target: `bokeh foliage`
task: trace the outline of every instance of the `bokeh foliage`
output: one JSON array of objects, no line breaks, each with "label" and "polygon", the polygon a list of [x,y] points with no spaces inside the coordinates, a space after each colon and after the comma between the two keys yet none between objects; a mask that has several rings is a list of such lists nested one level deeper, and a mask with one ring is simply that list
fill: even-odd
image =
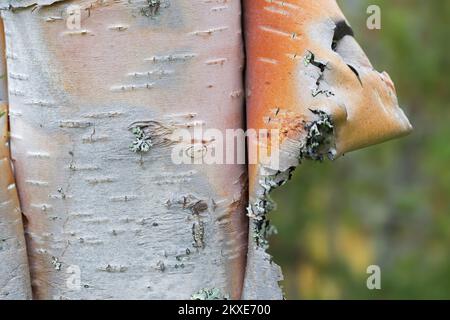
[{"label": "bokeh foliage", "polygon": [[[353,299],[450,298],[450,108],[449,104],[450,46],[449,20],[450,16],[450,1],[396,0],[341,0],[340,4],[355,32],[357,38],[378,71],[387,70],[395,82],[400,103],[416,130],[408,137],[348,154],[332,163],[328,162],[321,163],[305,162],[297,169],[292,182],[274,192],[273,197],[278,204],[278,209],[270,215],[280,234],[272,237],[270,252],[283,268],[286,281],[282,282],[288,299],[305,299],[318,298]],[[366,268],[372,264],[380,265],[382,273],[382,289],[370,291],[366,287]],[[382,30],[368,30],[366,26],[366,8],[372,4],[380,6],[382,15]]]}]

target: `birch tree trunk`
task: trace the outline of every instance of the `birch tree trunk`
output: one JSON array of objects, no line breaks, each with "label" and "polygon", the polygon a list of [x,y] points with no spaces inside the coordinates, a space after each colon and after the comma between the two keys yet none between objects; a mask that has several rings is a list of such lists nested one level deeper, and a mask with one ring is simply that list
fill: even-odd
[{"label": "birch tree trunk", "polygon": [[[184,143],[171,139],[175,129],[214,128],[219,130],[243,128],[243,46],[241,32],[240,1],[162,1],[157,7],[146,1],[55,1],[41,0],[3,1],[7,48],[10,105],[11,149],[23,213],[27,220],[26,231],[34,299],[109,299],[116,298],[139,299],[188,299],[201,289],[218,289],[223,297],[240,298],[244,274],[247,244],[246,193],[246,167],[242,165],[175,165],[171,159],[172,146]],[[67,7],[75,3],[81,10],[81,29],[67,29]],[[130,150],[129,146],[139,136],[129,128],[140,130],[153,143],[149,150]],[[186,146],[185,152],[195,158],[214,142],[200,140]],[[81,282],[77,283],[78,271]]]},{"label": "birch tree trunk", "polygon": [[[321,160],[325,157],[334,158],[346,152],[407,133],[412,128],[398,105],[393,85],[387,74],[376,72],[353,37],[353,33],[334,0],[300,1],[245,0],[246,92],[244,96],[244,38],[242,33],[241,0],[0,0],[0,7],[5,30],[9,108],[10,142],[7,147],[7,116],[0,117],[1,142],[0,151],[0,232],[10,249],[1,250],[0,294],[23,298],[30,297],[29,273],[34,299],[212,299],[216,298],[281,299],[283,295],[278,283],[282,278],[281,271],[266,251],[271,230],[267,215],[271,208],[270,190],[286,182],[297,165],[304,159]],[[259,154],[254,164],[209,164],[204,161],[207,155],[222,148],[227,129],[276,129],[281,134],[269,146],[272,153],[280,152],[279,164],[276,168],[262,163]],[[190,160],[203,164],[179,164],[173,161],[174,149]],[[19,209],[9,158],[9,145],[20,199]],[[23,214],[29,265],[28,271],[20,210]],[[202,129],[216,129],[216,134],[207,136],[195,134]],[[186,129],[193,136],[177,136],[178,129]],[[245,95],[247,99],[246,116],[243,101]]]},{"label": "birch tree trunk", "polygon": [[8,111],[7,85],[6,80],[7,76],[5,56],[3,53],[5,48],[3,26],[0,21],[0,66],[0,175],[0,299],[29,299],[31,296],[31,290],[25,240],[24,236],[21,211],[12,169],[9,148]]}]

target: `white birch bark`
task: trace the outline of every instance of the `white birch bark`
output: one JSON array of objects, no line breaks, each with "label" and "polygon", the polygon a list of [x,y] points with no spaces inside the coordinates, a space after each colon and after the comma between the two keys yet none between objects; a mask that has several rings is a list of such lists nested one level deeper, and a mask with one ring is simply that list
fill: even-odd
[{"label": "white birch bark", "polygon": [[[240,1],[198,1],[182,0],[162,1],[157,10],[146,1],[7,1],[2,14],[7,35],[10,108],[11,146],[22,209],[28,221],[26,228],[34,299],[154,299],[188,299],[200,289],[219,289],[223,296],[239,299],[243,281],[247,243],[247,221],[245,214],[246,167],[242,165],[174,165],[171,159],[172,146],[178,142],[170,140],[170,134],[177,128],[243,128],[242,78],[243,62],[240,11]],[[135,138],[128,128],[138,123],[154,143],[149,151],[141,154],[131,152],[129,146]],[[81,9],[81,29],[69,30],[66,25],[68,4],[78,4]],[[202,150],[209,148],[213,141],[198,141],[194,144]]]},{"label": "white birch bark", "polygon": [[29,299],[31,296],[31,291],[25,241],[23,229],[22,218],[17,192],[16,185],[14,179],[9,149],[8,119],[7,74],[5,56],[5,52],[3,26],[0,20],[0,127],[0,299]]}]

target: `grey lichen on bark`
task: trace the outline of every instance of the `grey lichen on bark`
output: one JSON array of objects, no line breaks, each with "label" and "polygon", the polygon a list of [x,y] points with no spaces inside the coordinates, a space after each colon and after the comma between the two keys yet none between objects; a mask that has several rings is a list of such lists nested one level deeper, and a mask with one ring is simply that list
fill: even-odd
[{"label": "grey lichen on bark", "polygon": [[203,288],[191,296],[191,300],[228,300],[229,296],[221,293],[220,289],[216,288],[208,289]]}]

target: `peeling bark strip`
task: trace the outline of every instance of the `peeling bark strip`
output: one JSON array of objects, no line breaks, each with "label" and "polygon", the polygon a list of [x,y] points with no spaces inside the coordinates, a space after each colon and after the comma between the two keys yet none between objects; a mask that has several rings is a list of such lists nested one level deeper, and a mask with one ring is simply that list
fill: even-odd
[{"label": "peeling bark strip", "polygon": [[[207,288],[206,296],[217,296],[216,292],[234,299],[240,298],[245,270],[248,229],[244,208],[234,202],[247,186],[235,182],[246,173],[246,166],[190,166],[172,164],[171,147],[178,142],[170,137],[177,127],[193,130],[197,127],[220,129],[243,129],[243,97],[234,93],[243,91],[243,62],[240,1],[144,0],[2,1],[2,13],[7,33],[10,104],[11,147],[22,208],[28,222],[26,228],[34,299],[188,299],[195,293]],[[66,25],[68,5],[79,5],[81,9],[81,30],[69,30]],[[217,65],[208,63],[219,58],[224,60]]]},{"label": "peeling bark strip", "polygon": [[[9,299],[27,299],[31,298],[31,289],[25,241],[21,213],[16,186],[11,166],[7,141],[7,117],[0,117],[0,300]],[[0,111],[5,113],[6,105],[2,103],[0,106]]]},{"label": "peeling bark strip", "polygon": [[265,252],[268,245],[267,237],[274,231],[266,216],[274,206],[268,195],[273,189],[285,183],[294,169],[303,159],[322,160],[326,156],[333,159],[344,153],[408,133],[412,127],[398,105],[393,84],[387,74],[375,71],[353,37],[353,32],[334,0],[305,1],[301,0],[282,1],[260,0],[244,0],[247,64],[247,128],[252,129],[279,129],[281,133],[280,142],[280,167],[272,168],[259,164],[249,166],[249,205],[247,210],[250,221],[248,259],[243,297],[247,299],[281,299],[283,295],[277,283],[282,279],[281,269],[272,262],[271,256]]},{"label": "peeling bark strip", "polygon": [[7,90],[6,75],[7,71],[5,63],[5,45],[4,40],[3,25],[0,20],[0,128],[0,300],[11,299],[27,299],[31,298],[31,289],[27,256],[21,213],[15,180],[13,175],[9,147],[8,119]]}]

